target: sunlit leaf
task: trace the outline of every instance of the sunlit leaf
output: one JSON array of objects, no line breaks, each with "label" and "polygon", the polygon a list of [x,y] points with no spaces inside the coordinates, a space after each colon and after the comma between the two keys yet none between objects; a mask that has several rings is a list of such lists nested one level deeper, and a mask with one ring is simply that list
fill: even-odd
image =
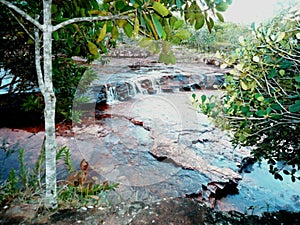
[{"label": "sunlit leaf", "polygon": [[169,15],[170,13],[170,12],[164,5],[159,2],[155,2],[157,1],[153,2],[153,9],[159,14],[163,17],[165,17]]},{"label": "sunlit leaf", "polygon": [[244,83],[241,79],[240,82],[240,84],[243,90],[248,90],[248,87],[245,83],[245,81]]},{"label": "sunlit leaf", "polygon": [[95,56],[98,55],[98,49],[96,45],[90,41],[88,41],[88,48],[90,53]]},{"label": "sunlit leaf", "polygon": [[184,23],[184,21],[182,20],[178,20],[174,23],[173,28],[175,30],[176,30],[182,27]]},{"label": "sunlit leaf", "polygon": [[136,38],[137,34],[138,36],[139,30],[139,20],[137,16],[135,19],[133,34],[133,38]]},{"label": "sunlit leaf", "polygon": [[102,28],[98,37],[96,41],[98,43],[102,41],[102,39],[103,41],[106,35],[107,27],[107,23],[105,22]]},{"label": "sunlit leaf", "polygon": [[190,38],[191,33],[187,30],[182,30],[178,31],[175,35],[177,37],[181,39],[182,40],[186,40]]},{"label": "sunlit leaf", "polygon": [[114,25],[111,32],[112,36],[113,39],[117,39],[119,35],[119,33],[118,28]]}]

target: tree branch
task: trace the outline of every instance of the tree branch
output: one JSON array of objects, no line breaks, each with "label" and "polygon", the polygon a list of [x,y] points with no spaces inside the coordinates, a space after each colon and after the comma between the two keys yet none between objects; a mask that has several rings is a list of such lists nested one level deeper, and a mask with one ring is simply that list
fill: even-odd
[{"label": "tree branch", "polygon": [[15,19],[16,19],[19,24],[24,30],[33,41],[34,39],[34,38],[26,28],[20,21],[14,13],[10,10],[10,12]]},{"label": "tree branch", "polygon": [[[80,22],[84,22],[101,21],[105,21],[117,19],[121,20],[125,20],[131,18],[130,16],[118,15],[113,15],[111,16],[106,16],[88,17],[79,17],[71,19],[68,20],[60,23],[54,26],[52,31],[55,31],[65,26],[69,25],[73,23]],[[0,0],[1,1],[3,0]]]},{"label": "tree branch", "polygon": [[16,6],[9,2],[5,0],[0,0],[0,4],[1,3],[5,5],[9,8],[13,10],[19,14],[34,25],[35,26],[39,28],[41,30],[43,30],[43,26],[37,21],[32,18],[32,17],[22,10]]},{"label": "tree branch", "polygon": [[[41,59],[40,52],[40,43],[39,34],[39,30],[36,26],[35,28],[34,31],[35,39],[34,37],[35,43],[35,62],[37,75],[38,81],[39,86],[42,93],[43,93],[45,88],[44,89],[44,84],[43,75],[41,67],[41,62],[40,57]],[[36,14],[36,19],[37,21],[38,17]]]}]

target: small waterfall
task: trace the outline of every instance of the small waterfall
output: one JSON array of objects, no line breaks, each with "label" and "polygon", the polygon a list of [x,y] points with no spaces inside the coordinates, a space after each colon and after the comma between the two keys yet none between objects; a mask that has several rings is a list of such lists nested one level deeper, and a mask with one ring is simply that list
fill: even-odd
[{"label": "small waterfall", "polygon": [[116,87],[110,86],[111,85],[106,85],[106,103],[110,104],[115,102],[118,98],[117,92],[116,91]]},{"label": "small waterfall", "polygon": [[138,95],[152,95],[162,93],[168,93],[192,91],[196,89],[207,88],[214,89],[216,85],[222,85],[224,76],[220,73],[216,74],[202,75],[194,75],[192,76],[183,72],[168,69],[166,70],[153,70],[130,74],[126,73],[114,74],[106,84],[98,84],[97,89],[94,85],[92,89],[94,100],[96,96],[96,103],[99,104],[105,103],[112,104],[118,101],[126,101],[135,97]]}]

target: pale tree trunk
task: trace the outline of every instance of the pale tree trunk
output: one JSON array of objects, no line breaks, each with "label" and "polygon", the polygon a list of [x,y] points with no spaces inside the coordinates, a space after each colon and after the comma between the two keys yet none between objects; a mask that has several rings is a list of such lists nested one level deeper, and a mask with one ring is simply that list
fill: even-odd
[{"label": "pale tree trunk", "polygon": [[53,28],[51,24],[51,8],[52,0],[43,0],[43,24],[44,28],[43,35],[43,49],[44,83],[43,98],[44,96],[45,106],[44,114],[45,120],[45,132],[46,140],[45,138],[46,166],[46,190],[45,203],[46,207],[54,208],[57,207],[56,172],[56,150],[55,127],[55,113],[56,99],[55,94],[53,90],[52,73],[52,30]]},{"label": "pale tree trunk", "polygon": [[[56,150],[55,127],[55,119],[56,97],[53,89],[52,74],[52,32],[61,28],[64,26],[77,22],[90,21],[103,21],[115,19],[128,19],[128,16],[116,15],[108,16],[88,17],[74,18],[56,25],[52,27],[51,20],[51,10],[52,0],[43,0],[43,24],[38,23],[38,16],[34,19],[28,14],[23,11],[7,0],[0,0],[0,2],[16,12],[35,26],[34,36],[35,44],[35,61],[39,87],[44,98],[45,104],[44,114],[45,120],[45,133],[46,175],[46,183],[45,206],[48,208],[57,208],[57,194],[56,171]],[[39,37],[39,31],[42,31],[43,39],[43,72],[41,66],[41,58],[40,53],[41,49],[41,45]]]}]

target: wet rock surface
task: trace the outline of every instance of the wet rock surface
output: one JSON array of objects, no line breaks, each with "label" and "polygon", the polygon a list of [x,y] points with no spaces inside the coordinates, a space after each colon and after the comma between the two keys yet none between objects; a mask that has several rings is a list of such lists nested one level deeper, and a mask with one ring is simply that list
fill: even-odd
[{"label": "wet rock surface", "polygon": [[[71,148],[73,165],[78,165],[82,159],[86,159],[100,182],[107,180],[120,183],[119,188],[108,196],[111,202],[111,206],[85,208],[78,210],[69,210],[55,213],[52,217],[34,219],[34,223],[49,224],[216,224],[278,224],[286,221],[283,217],[278,219],[280,215],[293,216],[294,222],[285,224],[297,224],[298,214],[286,213],[270,214],[270,222],[255,216],[246,216],[241,213],[255,207],[255,214],[270,210],[275,211],[285,209],[296,211],[300,208],[298,189],[293,186],[285,189],[277,183],[270,187],[262,185],[264,178],[247,175],[247,171],[256,171],[257,167],[243,158],[250,157],[250,149],[233,149],[227,134],[214,127],[205,116],[197,113],[191,101],[191,90],[200,95],[221,94],[213,90],[215,85],[222,84],[222,71],[217,67],[207,66],[196,58],[188,67],[183,56],[176,66],[166,67],[156,63],[150,58],[140,58],[133,63],[128,59],[112,59],[108,66],[98,63],[93,66],[99,77],[85,94],[92,98],[91,104],[74,110],[84,110],[83,122],[72,126],[71,130],[57,130],[59,146],[67,145]],[[44,132],[38,131],[33,133],[18,129],[1,128],[0,135],[2,144],[0,158],[3,168],[13,167],[18,168],[18,149],[25,148],[24,159],[28,168],[35,161],[41,149]],[[61,162],[58,171],[58,179],[65,179],[67,172]],[[267,203],[272,202],[270,206],[259,209],[265,200],[266,196],[270,196]],[[5,215],[1,222],[5,223],[5,218],[15,216],[4,209]],[[9,170],[1,170],[1,179],[7,177]],[[224,211],[235,210],[229,213],[214,211],[210,208]],[[271,189],[275,186],[279,188],[280,192]]]}]

